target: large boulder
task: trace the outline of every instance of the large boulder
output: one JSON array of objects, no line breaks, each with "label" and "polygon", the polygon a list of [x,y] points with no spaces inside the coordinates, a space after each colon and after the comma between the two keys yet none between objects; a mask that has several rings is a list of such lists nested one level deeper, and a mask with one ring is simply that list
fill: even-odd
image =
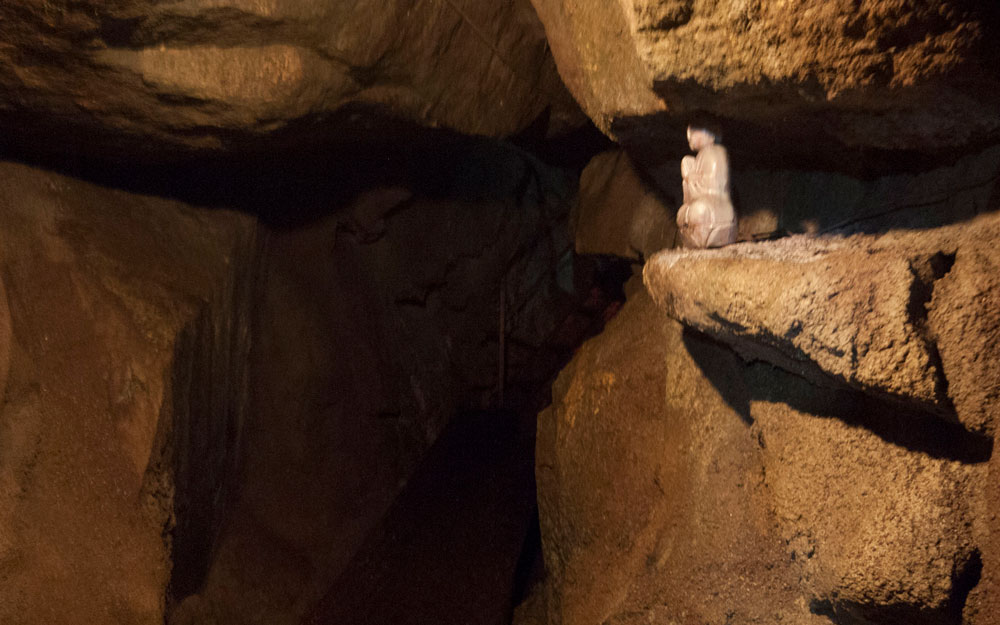
[{"label": "large boulder", "polygon": [[484,2],[465,0],[340,2],[329,0],[270,0],[266,2],[215,0],[154,1],[146,0],[36,2],[32,0],[12,0],[0,6],[4,35],[0,53],[0,123],[8,142],[20,140],[32,151],[60,152],[71,147],[76,153],[154,159],[176,151],[211,151],[274,143],[260,140],[279,135],[298,143],[338,139],[356,109],[370,107],[425,125],[442,126],[468,133],[504,136],[521,131],[549,108],[557,125],[579,114],[558,78],[541,27],[527,0]]},{"label": "large boulder", "polygon": [[[561,322],[576,308],[572,246],[567,224],[574,177],[499,141],[463,138],[457,160],[454,144],[427,142],[409,156],[424,166],[405,173],[423,185],[384,180],[348,201],[334,203],[320,219],[276,223],[239,212],[106,187],[22,165],[0,162],[0,273],[7,298],[0,297],[0,383],[8,354],[10,369],[0,414],[0,621],[15,623],[299,623],[328,592],[336,603],[335,584],[383,522],[384,516],[457,412],[497,405],[501,385],[512,403],[547,381],[566,353],[557,351]],[[529,426],[515,442],[521,464],[495,449],[492,429],[481,433],[498,473],[511,469],[506,492],[520,512],[490,500],[472,516],[489,532],[499,504],[511,516],[502,540],[479,552],[496,576],[478,580],[479,599],[495,614],[505,612],[512,586],[494,583],[513,571],[531,516]],[[439,491],[437,501],[450,506],[449,491]],[[462,435],[445,449],[462,450]],[[481,487],[459,480],[473,495]]]},{"label": "large boulder", "polygon": [[230,498],[239,458],[242,402],[246,395],[249,317],[247,304],[256,230],[249,217],[225,211],[199,213],[175,201],[129,194],[16,164],[0,162],[0,259],[6,290],[0,322],[0,354],[11,359],[0,416],[0,621],[28,625],[47,623],[163,623],[166,589],[176,564],[197,557],[221,525],[221,509]]},{"label": "large boulder", "polygon": [[766,244],[740,244],[719,250],[660,252],[645,266],[644,277],[652,295],[671,315],[689,326],[730,344],[748,360],[764,360],[823,385],[838,383],[959,421],[972,431],[992,431],[996,424],[994,397],[999,383],[984,371],[998,329],[992,293],[997,271],[989,256],[992,243],[1000,234],[1000,221],[993,213],[962,224],[922,232],[897,231],[883,236],[811,237],[801,235]]},{"label": "large boulder", "polygon": [[995,4],[967,1],[899,2],[894,0],[758,2],[699,2],[692,0],[638,0],[631,2],[532,0],[545,26],[561,75],[588,115],[604,130],[650,160],[681,144],[684,123],[691,115],[706,112],[724,120],[733,143],[759,159],[782,155],[798,162],[824,162],[842,167],[858,166],[859,159],[841,160],[846,153],[910,150],[934,152],[983,142],[1000,134],[1000,93],[997,89],[998,29],[1000,25]]},{"label": "large boulder", "polygon": [[[823,240],[797,239],[707,251],[662,251],[646,263],[646,293],[633,284],[628,303],[602,334],[584,345],[553,386],[553,404],[539,416],[536,467],[547,580],[519,614],[522,623],[571,624],[833,622],[839,625],[997,623],[998,561],[994,440],[998,421],[996,357],[995,266],[987,257],[1000,225],[995,214],[937,229]],[[914,396],[922,388],[944,394],[929,403]],[[876,266],[888,282],[870,276]]]}]

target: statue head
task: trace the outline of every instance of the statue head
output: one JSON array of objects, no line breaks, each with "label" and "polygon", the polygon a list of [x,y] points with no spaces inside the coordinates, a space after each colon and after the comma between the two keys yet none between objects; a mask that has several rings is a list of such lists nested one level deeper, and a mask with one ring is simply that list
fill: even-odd
[{"label": "statue head", "polygon": [[715,133],[703,127],[699,126],[689,125],[687,129],[687,137],[690,148],[696,152],[712,144],[716,143],[717,137]]}]

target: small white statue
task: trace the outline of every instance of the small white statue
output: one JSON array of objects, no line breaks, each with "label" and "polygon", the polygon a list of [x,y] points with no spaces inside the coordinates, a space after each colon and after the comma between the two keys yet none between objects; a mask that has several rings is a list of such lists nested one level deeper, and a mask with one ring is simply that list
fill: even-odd
[{"label": "small white statue", "polygon": [[729,191],[729,167],[726,149],[716,143],[716,136],[707,129],[689,126],[687,130],[687,136],[690,147],[697,155],[683,157],[681,167],[684,202],[677,214],[677,223],[684,246],[696,248],[720,247],[735,242],[737,234],[737,222]]}]

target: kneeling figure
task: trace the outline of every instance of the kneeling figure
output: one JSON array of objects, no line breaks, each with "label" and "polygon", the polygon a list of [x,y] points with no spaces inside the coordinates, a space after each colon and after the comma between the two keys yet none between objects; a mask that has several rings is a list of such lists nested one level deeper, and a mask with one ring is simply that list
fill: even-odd
[{"label": "kneeling figure", "polygon": [[737,233],[737,222],[729,191],[729,174],[728,157],[725,148],[717,144],[715,135],[706,129],[689,126],[687,131],[688,143],[697,156],[684,156],[681,165],[684,203],[678,211],[677,222],[684,246],[696,248],[720,247],[735,242]]}]

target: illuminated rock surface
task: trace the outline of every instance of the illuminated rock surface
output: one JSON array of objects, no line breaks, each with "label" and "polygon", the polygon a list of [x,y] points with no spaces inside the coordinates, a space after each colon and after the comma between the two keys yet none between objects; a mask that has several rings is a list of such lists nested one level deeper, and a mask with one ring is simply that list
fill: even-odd
[{"label": "illuminated rock surface", "polygon": [[78,153],[151,160],[179,152],[233,152],[267,145],[335,140],[353,122],[352,116],[369,107],[426,125],[447,127],[468,133],[503,136],[521,131],[551,106],[554,128],[577,123],[578,109],[559,81],[539,23],[527,0],[487,3],[464,0],[329,2],[321,0],[186,0],[58,1],[10,0],[0,6],[4,34],[0,54],[0,125],[10,141],[17,139],[36,151],[59,153],[70,148]]},{"label": "illuminated rock surface", "polygon": [[[224,211],[198,213],[175,201],[137,196],[12,163],[0,163],[0,254],[11,320],[10,369],[0,420],[0,621],[7,623],[163,623],[165,588],[178,561],[171,549],[190,549],[192,540],[218,531],[220,506],[229,499],[237,445],[226,433],[239,430],[245,400],[248,315],[246,300],[255,232],[251,219]],[[189,460],[175,465],[174,453]]]},{"label": "illuminated rock surface", "polygon": [[[533,0],[547,33],[561,76],[584,110],[600,128],[652,161],[667,158],[680,147],[688,114],[708,111],[728,121],[726,139],[735,148],[752,150],[757,160],[791,154],[801,162],[823,162],[837,166],[855,166],[862,150],[935,150],[961,148],[1000,133],[997,81],[997,31],[1000,25],[994,4],[943,1],[907,3],[884,0],[817,2],[798,0],[783,2],[700,2],[692,0],[636,0],[628,2]],[[854,162],[839,162],[847,150]]]},{"label": "illuminated rock surface", "polygon": [[553,387],[553,405],[539,416],[536,468],[548,580],[520,611],[518,623],[779,622],[814,623],[960,623],[996,623],[1000,546],[994,485],[997,474],[992,437],[999,418],[1000,376],[988,364],[997,360],[997,267],[987,256],[1000,230],[1000,218],[991,216],[936,230],[821,240],[800,238],[713,250],[659,252],[645,266],[647,293],[635,282],[625,307],[604,332],[581,349]]},{"label": "illuminated rock surface", "polygon": [[575,249],[578,254],[610,255],[637,260],[647,258],[659,250],[673,246],[676,236],[676,225],[672,217],[676,207],[668,206],[642,178],[627,155],[620,151],[610,151],[595,156],[583,171],[580,181],[579,197],[571,218],[575,242]]}]

